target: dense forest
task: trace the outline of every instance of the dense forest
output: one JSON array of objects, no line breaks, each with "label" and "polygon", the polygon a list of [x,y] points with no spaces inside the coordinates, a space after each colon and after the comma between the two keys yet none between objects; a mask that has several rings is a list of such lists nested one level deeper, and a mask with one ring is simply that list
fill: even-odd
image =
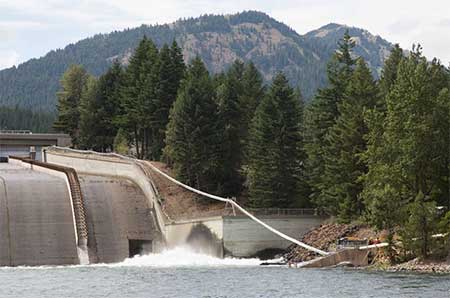
[{"label": "dense forest", "polygon": [[40,112],[34,112],[30,110],[26,109],[22,109],[16,106],[14,107],[0,107],[0,130],[29,130],[33,132],[51,132],[52,125],[55,119],[54,115],[50,113]]},{"label": "dense forest", "polygon": [[327,66],[328,85],[319,90],[310,103],[305,104],[300,91],[291,87],[286,76],[280,72],[267,84],[254,64],[236,60],[226,71],[219,74],[211,74],[199,56],[185,66],[181,49],[176,42],[158,48],[152,40],[144,38],[131,56],[129,66],[124,68],[117,62],[104,74],[97,78],[89,74],[82,66],[72,65],[63,75],[58,96],[58,117],[54,127],[72,135],[74,145],[79,148],[133,154],[140,158],[164,161],[172,167],[177,178],[197,188],[220,195],[234,197],[252,207],[314,207],[345,223],[361,221],[388,232],[391,243],[398,234],[403,240],[404,255],[443,256],[448,254],[449,243],[447,238],[432,238],[434,234],[450,232],[450,198],[450,72],[436,59],[429,61],[423,56],[421,46],[414,46],[407,56],[399,46],[394,47],[382,70],[380,79],[376,79],[364,59],[354,54],[355,40],[346,32]]},{"label": "dense forest", "polygon": [[334,24],[330,24],[305,35],[299,35],[294,30],[263,13],[252,11],[232,15],[205,15],[198,18],[183,19],[171,24],[150,26],[144,25],[140,27],[106,34],[99,34],[51,52],[41,58],[30,60],[16,67],[0,71],[0,106],[18,107],[35,111],[55,112],[56,92],[60,86],[59,79],[66,69],[72,64],[81,64],[92,75],[99,76],[108,70],[114,60],[118,59],[123,66],[129,64],[129,57],[144,36],[150,37],[159,48],[165,43],[170,44],[175,38],[182,49],[185,63],[199,55],[210,73],[219,73],[227,69],[237,59],[247,62],[252,61],[261,73],[265,82],[270,82],[278,71],[283,71],[292,86],[299,86],[307,100],[311,99],[318,87],[324,87],[326,83],[326,64],[336,48],[336,42],[347,30],[359,41],[354,50],[358,56],[364,57],[374,74],[378,75],[384,60],[391,46],[388,42],[361,29]]}]

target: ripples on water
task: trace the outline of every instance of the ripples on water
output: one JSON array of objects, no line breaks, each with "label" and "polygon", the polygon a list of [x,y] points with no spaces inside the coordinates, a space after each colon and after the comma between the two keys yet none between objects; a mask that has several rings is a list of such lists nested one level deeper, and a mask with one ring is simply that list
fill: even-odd
[{"label": "ripples on water", "polygon": [[220,259],[194,253],[186,249],[178,248],[171,251],[128,259],[121,263],[84,266],[16,268],[0,268],[0,297],[36,298],[41,297],[131,297],[135,298],[144,297],[286,297],[309,297],[313,298],[330,297],[336,298],[359,297],[395,297],[403,298],[415,297],[450,298],[450,276],[425,275],[397,273],[376,273],[359,270],[327,269],[291,269],[284,267],[271,267],[259,266],[260,261],[256,259]]}]

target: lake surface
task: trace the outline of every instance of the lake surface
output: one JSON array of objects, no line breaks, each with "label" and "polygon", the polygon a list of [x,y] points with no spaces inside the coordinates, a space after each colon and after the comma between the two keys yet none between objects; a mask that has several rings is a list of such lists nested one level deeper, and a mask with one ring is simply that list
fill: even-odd
[{"label": "lake surface", "polygon": [[450,298],[450,275],[437,275],[394,273],[379,273],[350,269],[298,269],[283,267],[258,266],[259,261],[254,259],[246,260],[227,259],[223,260],[195,254],[183,249],[177,249],[157,255],[150,255],[126,260],[120,264],[83,266],[20,268],[0,268],[0,297],[19,297],[23,298],[52,297],[134,297],[252,297],[331,297],[335,298],[362,297],[415,297]]}]

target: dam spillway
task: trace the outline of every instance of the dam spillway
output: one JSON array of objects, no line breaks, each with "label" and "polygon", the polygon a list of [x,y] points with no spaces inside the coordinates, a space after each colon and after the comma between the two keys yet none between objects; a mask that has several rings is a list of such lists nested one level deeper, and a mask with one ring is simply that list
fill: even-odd
[{"label": "dam spillway", "polygon": [[[159,193],[150,169],[144,162],[116,155],[51,147],[42,153],[45,163],[17,158],[10,158],[9,163],[0,163],[0,266],[39,265],[59,265],[97,263],[116,263],[136,254],[161,252],[165,248],[200,244],[209,248],[206,252],[216,256],[252,257],[267,249],[283,250],[289,246],[290,242],[280,238],[246,217],[236,216],[197,217],[187,221],[170,218],[163,211],[163,198]],[[322,222],[323,218],[310,214],[264,216],[264,221],[287,234],[298,237]],[[76,176],[76,181],[69,181],[69,173]],[[82,197],[77,199],[78,191]]]},{"label": "dam spillway", "polygon": [[78,264],[77,248],[72,209],[66,183],[63,179],[44,173],[35,171],[16,164],[6,163],[0,163],[0,265],[5,266],[30,265],[47,265]]},{"label": "dam spillway", "polygon": [[119,262],[130,256],[135,254],[152,252],[152,242],[158,235],[158,231],[152,216],[152,211],[145,196],[137,185],[129,180],[111,177],[87,175],[80,175],[80,183],[84,194],[87,220],[89,233],[88,241],[89,245],[89,254],[91,263],[108,263]]},{"label": "dam spillway", "polygon": [[79,175],[79,185],[84,199],[85,219],[88,232],[86,262],[80,254],[80,246],[75,215],[77,206],[70,184],[63,173],[54,169],[59,167],[54,165],[48,168],[41,164],[35,164],[10,158],[8,163],[0,163],[0,266],[8,266],[67,265],[89,263],[108,263],[119,262],[132,255],[154,251],[155,246],[160,248],[161,232],[154,217],[152,205],[139,187],[132,181],[123,177],[85,174]]}]

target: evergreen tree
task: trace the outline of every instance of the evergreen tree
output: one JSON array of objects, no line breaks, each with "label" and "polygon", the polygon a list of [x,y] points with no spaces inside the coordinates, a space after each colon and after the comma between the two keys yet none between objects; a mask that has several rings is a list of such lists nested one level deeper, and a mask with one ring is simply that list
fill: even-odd
[{"label": "evergreen tree", "polygon": [[[380,85],[381,97],[384,101],[385,96],[389,93],[397,78],[398,66],[401,61],[404,57],[403,50],[397,43],[392,49],[388,58],[385,62],[383,68],[379,85]],[[385,107],[385,105],[382,106]]]},{"label": "evergreen tree", "polygon": [[161,156],[162,150],[164,146],[165,133],[169,118],[169,112],[176,98],[179,85],[184,73],[185,66],[181,55],[180,57],[181,51],[178,47],[175,41],[170,49],[167,45],[164,45],[160,51],[159,58],[159,65],[156,95],[154,105],[155,107],[154,118],[152,122],[152,129],[155,133],[152,142],[152,159],[158,160]]},{"label": "evergreen tree", "polygon": [[219,118],[222,132],[222,153],[221,160],[224,185],[224,194],[231,196],[236,196],[240,191],[243,180],[241,175],[242,159],[243,152],[241,131],[242,117],[242,109],[240,100],[240,96],[243,91],[242,79],[244,70],[244,64],[238,60],[233,63],[223,79],[223,83],[217,88],[217,100],[219,108]]},{"label": "evergreen tree", "polygon": [[173,40],[170,50],[170,57],[172,73],[172,78],[171,76],[172,82],[172,89],[171,91],[175,94],[176,94],[178,89],[179,89],[181,81],[183,78],[185,73],[186,67],[186,66],[184,62],[182,50],[179,46],[175,40]]},{"label": "evergreen tree", "polygon": [[309,186],[311,189],[311,199],[320,207],[328,205],[327,199],[321,196],[321,190],[322,178],[325,172],[324,149],[328,146],[326,136],[330,128],[334,125],[336,120],[339,115],[338,106],[342,100],[349,81],[352,75],[355,61],[352,57],[352,49],[355,45],[347,31],[343,38],[339,43],[339,48],[333,56],[328,66],[327,72],[329,87],[319,90],[305,114],[306,127],[305,144],[305,148],[308,158],[306,164],[307,169]]},{"label": "evergreen tree", "polygon": [[42,112],[33,112],[30,110],[19,108],[17,105],[13,107],[0,107],[0,130],[28,130],[34,132],[52,132],[52,125],[54,122],[54,115],[48,113]]},{"label": "evergreen tree", "polygon": [[178,95],[170,114],[166,142],[165,154],[173,165],[176,176],[182,181],[194,187],[210,192],[221,193],[220,170],[220,124],[218,120],[218,108],[214,96],[213,82],[202,61],[197,57],[192,61],[187,70],[185,78],[182,82]]},{"label": "evergreen tree", "polygon": [[300,104],[284,75],[279,74],[275,77],[268,93],[259,106],[253,119],[249,145],[248,181],[251,204],[256,207],[289,207],[297,204],[300,199],[299,179],[302,169],[301,151],[302,141]]},{"label": "evergreen tree", "polygon": [[244,71],[242,75],[242,87],[241,92],[239,97],[241,109],[242,116],[240,125],[241,129],[241,134],[243,146],[247,145],[250,126],[256,110],[259,104],[265,96],[265,88],[262,76],[254,64],[250,61],[245,67]]},{"label": "evergreen tree", "polygon": [[69,134],[72,139],[72,144],[76,147],[78,144],[79,121],[80,115],[78,108],[81,98],[82,93],[87,81],[88,75],[85,69],[79,65],[71,65],[63,75],[60,82],[61,86],[60,90],[57,94],[58,101],[57,106],[58,114],[57,119],[54,124],[55,129]]},{"label": "evergreen tree", "polygon": [[409,216],[401,231],[402,239],[403,244],[408,251],[412,251],[416,255],[426,259],[435,247],[435,244],[431,236],[437,231],[437,221],[436,204],[434,201],[430,201],[419,191],[415,200],[408,207]]},{"label": "evergreen tree", "polygon": [[324,152],[325,169],[320,187],[322,200],[328,203],[324,208],[332,213],[339,215],[340,220],[348,222],[362,215],[364,209],[364,205],[360,195],[362,188],[361,176],[367,172],[367,166],[361,159],[361,154],[367,149],[365,137],[367,133],[367,128],[364,121],[364,111],[372,108],[376,105],[378,92],[376,85],[370,70],[365,63],[362,58],[360,58],[348,83],[343,99],[338,105],[339,115],[335,124],[331,127],[327,135],[326,140],[328,145]]},{"label": "evergreen tree", "polygon": [[[448,103],[446,109],[444,102],[449,103],[444,91],[448,83],[448,75],[443,67],[436,61],[430,63],[421,55],[421,47],[417,47],[408,58],[403,58],[398,67],[397,77],[386,98],[387,108],[385,117],[380,113],[373,112],[368,114],[367,120],[370,130],[368,137],[369,145],[364,157],[368,164],[369,171],[365,177],[363,196],[368,207],[369,219],[379,228],[388,229],[391,239],[396,226],[401,225],[406,222],[412,209],[408,207],[418,196],[423,196],[428,202],[437,201],[448,198],[448,168],[442,164],[448,165],[448,121]],[[382,135],[377,131],[382,128]]]},{"label": "evergreen tree", "polygon": [[97,79],[91,76],[88,77],[86,85],[83,90],[78,110],[80,114],[79,129],[79,147],[82,149],[89,149],[100,150],[96,145],[97,140],[96,139],[99,132],[96,125],[99,120],[97,116],[97,111],[99,107],[97,105],[97,99],[100,95],[99,88],[99,84]]},{"label": "evergreen tree", "polygon": [[123,71],[119,63],[115,62],[109,70],[97,80],[91,79],[82,96],[80,108],[80,142],[82,148],[104,152],[113,150],[113,145],[114,139],[117,133],[117,126],[114,120],[120,115],[120,93],[123,80]]},{"label": "evergreen tree", "polygon": [[152,156],[151,143],[153,138],[156,134],[152,127],[155,122],[155,100],[157,92],[158,71],[159,67],[158,50],[152,41],[144,37],[136,49],[132,57],[125,73],[125,82],[122,94],[122,100],[121,102],[123,113],[117,120],[121,127],[127,131],[135,147],[138,158],[147,158]]}]

